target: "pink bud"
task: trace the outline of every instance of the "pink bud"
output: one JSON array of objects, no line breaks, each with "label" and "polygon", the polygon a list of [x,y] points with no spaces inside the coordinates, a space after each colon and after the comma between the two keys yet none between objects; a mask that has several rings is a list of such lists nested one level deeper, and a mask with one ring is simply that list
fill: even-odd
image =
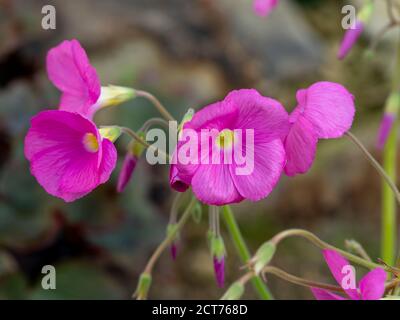
[{"label": "pink bud", "polygon": [[173,242],[170,247],[170,253],[173,260],[175,261],[177,256],[178,250],[177,243],[175,242]]},{"label": "pink bud", "polygon": [[137,163],[138,158],[132,154],[133,153],[128,152],[125,157],[119,176],[118,180],[117,189],[118,192],[123,192],[129,181],[130,180]]},{"label": "pink bud", "polygon": [[219,258],[215,256],[213,258],[214,270],[218,287],[222,288],[224,287],[225,273],[225,257],[223,256]]},{"label": "pink bud", "polygon": [[338,54],[338,59],[344,59],[350,51],[362,33],[364,29],[364,25],[361,21],[357,21],[353,30],[353,28],[346,30],[345,34],[341,43]]},{"label": "pink bud", "polygon": [[377,147],[380,151],[385,145],[387,140],[394,122],[395,120],[395,115],[393,114],[387,113],[385,112],[381,121],[378,137]]}]

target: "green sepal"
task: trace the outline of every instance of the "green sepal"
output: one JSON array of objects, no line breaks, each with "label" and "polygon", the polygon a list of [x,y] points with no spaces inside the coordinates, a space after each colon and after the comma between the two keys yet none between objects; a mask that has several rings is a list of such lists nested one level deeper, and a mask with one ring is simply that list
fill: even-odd
[{"label": "green sepal", "polygon": [[220,300],[237,300],[241,298],[244,292],[244,286],[242,283],[238,282],[234,282],[228,289],[221,298]]}]

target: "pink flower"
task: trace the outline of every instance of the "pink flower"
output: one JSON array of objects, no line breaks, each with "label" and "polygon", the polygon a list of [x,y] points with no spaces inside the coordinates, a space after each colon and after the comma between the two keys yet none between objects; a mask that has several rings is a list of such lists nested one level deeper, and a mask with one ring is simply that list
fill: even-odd
[{"label": "pink flower", "polygon": [[59,109],[79,113],[84,116],[91,118],[95,111],[94,107],[100,96],[101,90],[101,86],[99,78],[95,69],[90,63],[85,51],[77,40],[65,41],[48,51],[46,63],[48,76],[53,83],[62,93]]},{"label": "pink flower", "polygon": [[30,169],[32,174],[43,188],[51,195],[61,198],[68,203],[84,196],[101,184],[107,181],[116,164],[116,149],[111,141],[101,137],[99,132],[94,123],[88,119],[78,114],[65,111],[52,110],[42,112],[31,119],[31,125],[25,138],[25,156],[30,162]]},{"label": "pink flower", "polygon": [[[191,185],[194,193],[202,202],[212,205],[222,205],[239,202],[245,199],[256,201],[265,197],[272,191],[280,176],[285,162],[285,154],[282,141],[288,130],[288,115],[280,103],[272,99],[261,96],[255,89],[244,89],[231,92],[223,101],[212,104],[197,112],[190,121],[184,125],[183,134],[189,129],[197,134],[199,155],[204,158],[195,163],[183,164],[179,156],[176,166],[171,167],[171,185],[175,188],[178,181],[180,188],[176,191],[182,191],[186,185]],[[234,158],[230,164],[223,160],[225,151],[236,150],[241,144],[247,159],[253,163],[253,169],[243,174],[238,174],[238,169],[242,168]],[[201,131],[213,130],[218,131],[211,139],[205,138]],[[253,142],[244,138],[246,131],[253,132]],[[212,161],[214,154],[221,159],[221,164]],[[184,144],[178,144],[177,153],[181,153]],[[240,129],[243,135],[239,138],[234,131]],[[254,152],[248,152],[252,147]]]},{"label": "pink flower", "polygon": [[338,59],[344,59],[350,51],[362,33],[364,29],[364,23],[358,20],[357,20],[354,27],[347,30],[346,31],[340,46],[338,54]]},{"label": "pink flower", "polygon": [[138,159],[133,153],[129,152],[127,152],[126,156],[125,156],[121,170],[118,178],[117,189],[118,192],[123,192],[129,182],[136,167]]},{"label": "pink flower", "polygon": [[254,0],[253,5],[253,9],[255,13],[256,14],[263,17],[267,16],[278,4],[278,0]]},{"label": "pink flower", "polygon": [[302,89],[297,92],[297,96],[298,105],[290,115],[289,120],[291,125],[290,130],[285,140],[285,149],[287,158],[287,162],[285,168],[285,173],[289,176],[307,172],[311,166],[315,156],[318,139],[338,138],[342,136],[345,132],[349,130],[352,124],[355,112],[354,100],[352,95],[340,84],[329,82],[318,82],[306,89]]},{"label": "pink flower", "polygon": [[[377,300],[383,297],[385,290],[386,272],[381,268],[374,269],[365,275],[360,281],[358,287],[352,288],[347,285],[348,283],[346,277],[348,277],[348,273],[347,269],[350,265],[347,260],[334,250],[323,250],[323,254],[333,276],[337,282],[343,289],[347,295],[352,300]],[[345,298],[323,289],[315,288],[311,288],[312,291],[317,300],[345,300]],[[354,277],[354,283],[356,281]]]}]

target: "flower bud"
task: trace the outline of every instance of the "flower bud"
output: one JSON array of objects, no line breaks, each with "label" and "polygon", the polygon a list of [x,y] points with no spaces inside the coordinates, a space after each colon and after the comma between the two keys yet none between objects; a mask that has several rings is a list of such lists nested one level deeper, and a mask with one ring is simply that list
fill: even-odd
[{"label": "flower bud", "polygon": [[[130,144],[127,152],[118,178],[117,189],[118,192],[123,192],[129,182],[136,167],[138,160],[142,154],[145,149],[145,147],[136,140],[132,140]],[[139,137],[143,135],[143,133],[138,133]]]},{"label": "flower bud", "polygon": [[211,250],[211,254],[212,254],[214,270],[216,278],[217,284],[221,289],[224,285],[225,275],[225,246],[222,237],[213,235],[211,238],[211,244],[210,242]]},{"label": "flower bud", "polygon": [[167,237],[169,237],[174,234],[174,238],[171,244],[170,249],[171,256],[173,260],[176,260],[177,255],[178,251],[177,238],[178,240],[179,236],[177,233],[177,228],[178,228],[176,223],[169,223],[167,227]]},{"label": "flower bud", "polygon": [[378,135],[377,147],[380,151],[384,147],[391,131],[393,125],[397,116],[400,103],[400,94],[397,92],[393,92],[395,93],[390,94],[386,101],[386,103],[383,118],[382,118]]},{"label": "flower bud", "polygon": [[120,104],[135,97],[135,90],[131,88],[124,87],[118,86],[110,85],[106,87],[101,87],[101,91],[99,99],[97,103],[99,107],[100,108],[119,105]]},{"label": "flower bud", "polygon": [[344,59],[350,51],[364,30],[365,26],[369,21],[373,11],[374,6],[372,1],[368,1],[361,9],[357,17],[354,25],[350,29],[346,30],[345,34],[339,49],[338,56],[339,59]]},{"label": "flower bud", "polygon": [[244,288],[243,284],[239,282],[236,282],[232,284],[221,298],[220,300],[237,300],[241,298],[244,292]]},{"label": "flower bud", "polygon": [[147,299],[148,292],[151,285],[152,279],[151,275],[147,273],[142,273],[140,276],[137,288],[133,296],[134,297],[135,297],[139,300],[143,300]]},{"label": "flower bud", "polygon": [[252,261],[254,265],[254,270],[256,274],[259,274],[262,270],[272,259],[276,250],[276,246],[273,242],[269,241],[265,243],[257,250],[257,251]]}]

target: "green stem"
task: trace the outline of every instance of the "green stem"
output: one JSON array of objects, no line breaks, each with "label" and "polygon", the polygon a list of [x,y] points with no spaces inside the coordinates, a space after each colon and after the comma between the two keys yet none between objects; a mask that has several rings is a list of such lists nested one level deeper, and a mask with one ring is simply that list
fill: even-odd
[{"label": "green stem", "polygon": [[[382,229],[381,234],[381,254],[383,261],[392,266],[395,264],[396,240],[396,201],[395,196],[391,188],[383,180],[382,187],[382,220],[381,225]],[[385,171],[392,181],[396,181],[396,170],[397,136],[397,130],[396,126],[393,126],[390,134],[385,146],[383,156],[383,166]]]},{"label": "green stem", "polygon": [[[381,254],[382,258],[388,265],[395,265],[396,243],[397,234],[396,221],[396,210],[395,195],[384,182],[382,188],[382,201],[381,244]],[[383,156],[383,167],[393,182],[396,183],[397,133],[396,122],[392,127],[392,128],[384,149]],[[392,93],[399,92],[400,88],[400,37],[397,43],[397,51],[396,64],[392,81]],[[396,105],[396,112],[400,105]]]},{"label": "green stem", "polygon": [[[223,218],[236,248],[239,256],[243,263],[247,264],[251,258],[250,252],[244,240],[236,221],[230,206],[224,206],[222,209]],[[273,298],[267,287],[259,276],[254,276],[250,279],[254,288],[258,293],[261,298],[265,300],[269,300]]]}]

